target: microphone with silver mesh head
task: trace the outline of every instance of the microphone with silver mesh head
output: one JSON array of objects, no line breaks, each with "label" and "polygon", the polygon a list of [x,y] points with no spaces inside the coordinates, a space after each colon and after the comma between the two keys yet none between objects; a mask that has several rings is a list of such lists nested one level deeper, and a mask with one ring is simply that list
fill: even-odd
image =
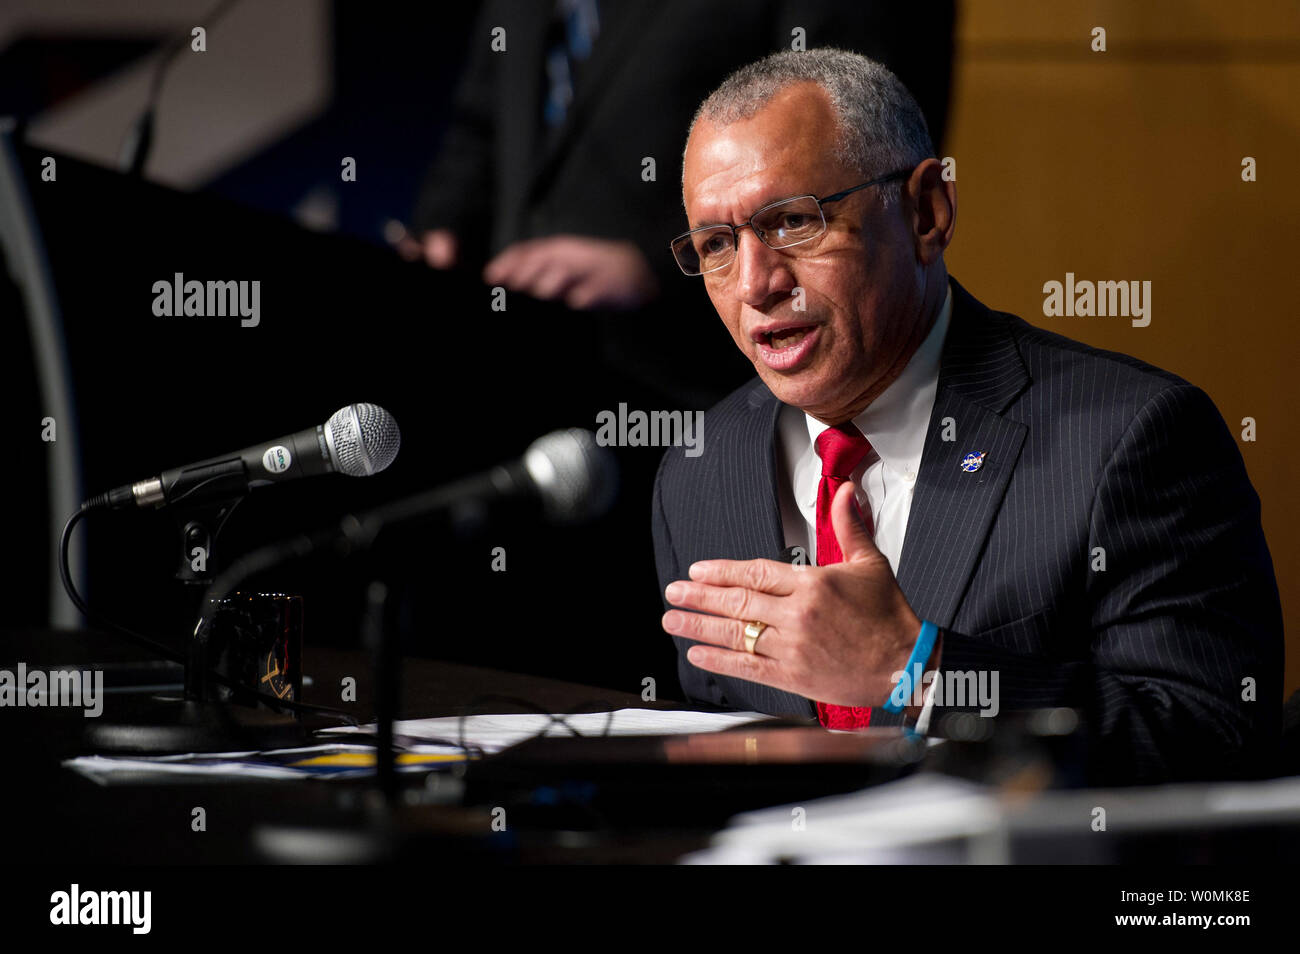
[{"label": "microphone with silver mesh head", "polygon": [[338,472],[351,476],[368,476],[386,469],[394,460],[400,448],[400,431],[394,418],[383,408],[373,404],[351,404],[335,412],[323,427],[325,441]]},{"label": "microphone with silver mesh head", "polygon": [[617,494],[618,480],[617,462],[611,452],[598,444],[590,431],[578,427],[549,433],[534,441],[524,453],[521,464],[529,482],[520,488],[521,492],[534,493],[541,498],[544,511],[551,520],[558,523],[579,523],[602,515],[609,510]]},{"label": "microphone with silver mesh head", "polygon": [[529,498],[540,502],[545,517],[554,524],[577,524],[598,518],[609,510],[618,494],[618,464],[612,452],[598,444],[592,432],[579,428],[553,431],[531,443],[522,457],[452,483],[380,507],[344,520],[343,533],[368,544],[383,528],[468,507],[483,506],[511,499]]},{"label": "microphone with silver mesh head", "polygon": [[340,473],[352,476],[368,476],[384,470],[393,462],[401,445],[398,424],[386,410],[374,404],[360,403],[342,407],[324,424],[222,456],[166,471],[158,476],[118,488],[87,503],[118,508],[161,506],[237,497],[253,488],[319,474]]},{"label": "microphone with silver mesh head", "polygon": [[519,459],[445,485],[356,514],[346,515],[333,527],[279,541],[240,557],[210,585],[204,601],[228,595],[247,577],[267,571],[287,561],[330,549],[341,555],[373,547],[383,531],[454,513],[460,507],[497,503],[510,499],[529,498],[540,501],[545,516],[554,523],[573,524],[593,520],[605,514],[616,500],[619,478],[617,461],[612,451],[598,444],[594,435],[588,430],[574,428],[551,432],[534,441]]}]

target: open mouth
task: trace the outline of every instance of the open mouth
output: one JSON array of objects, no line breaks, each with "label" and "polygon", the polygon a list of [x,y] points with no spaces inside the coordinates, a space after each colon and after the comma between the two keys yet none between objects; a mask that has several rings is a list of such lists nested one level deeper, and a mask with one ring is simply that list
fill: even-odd
[{"label": "open mouth", "polygon": [[785,373],[795,373],[810,362],[820,336],[820,325],[781,328],[765,332],[757,332],[754,336],[757,346],[758,360],[774,371]]},{"label": "open mouth", "polygon": [[760,335],[761,342],[774,351],[782,351],[796,346],[812,331],[814,326],[806,326],[804,327],[783,329],[772,332],[765,332]]}]

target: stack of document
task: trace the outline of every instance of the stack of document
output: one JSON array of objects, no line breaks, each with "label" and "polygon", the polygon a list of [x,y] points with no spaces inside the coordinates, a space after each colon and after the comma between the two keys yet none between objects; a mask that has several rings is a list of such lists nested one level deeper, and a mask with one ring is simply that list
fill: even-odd
[{"label": "stack of document", "polygon": [[[348,778],[375,774],[375,746],[333,743],[291,749],[213,753],[194,753],[157,756],[84,756],[66,760],[63,765],[97,782],[137,781],[154,776],[198,776],[279,780],[309,778]],[[450,746],[420,746],[397,754],[397,770],[403,772],[418,772],[441,768],[467,760],[464,751]]]},{"label": "stack of document", "polygon": [[[483,755],[490,755],[535,736],[575,735],[596,736],[666,735],[718,731],[769,717],[759,713],[712,713],[624,708],[618,711],[571,715],[523,714],[480,715],[399,721],[393,725],[398,772],[420,772],[444,768]],[[319,778],[351,778],[375,773],[374,738],[378,728],[373,725],[335,728],[319,732],[323,744],[308,747],[258,752],[193,753],[161,756],[84,756],[66,760],[64,765],[96,781],[138,781],[142,775],[196,775],[213,777],[276,779]]]},{"label": "stack of document", "polygon": [[[697,711],[636,709],[629,708],[609,712],[583,713],[574,715],[514,714],[481,715],[398,721],[394,723],[394,736],[424,743],[464,743],[490,755],[530,738],[542,736],[658,736],[720,731],[771,717],[757,712],[710,713]],[[330,730],[332,734],[375,734],[375,725]]]}]

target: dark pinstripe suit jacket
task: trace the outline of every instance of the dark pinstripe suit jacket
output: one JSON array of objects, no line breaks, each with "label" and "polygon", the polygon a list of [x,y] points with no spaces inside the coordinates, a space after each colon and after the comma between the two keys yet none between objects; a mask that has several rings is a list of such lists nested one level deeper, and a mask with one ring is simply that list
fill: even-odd
[{"label": "dark pinstripe suit jacket", "polygon": [[[1240,451],[1209,398],[1199,388],[1131,357],[1090,348],[984,306],[953,281],[953,310],[898,572],[899,585],[916,613],[944,630],[943,670],[998,670],[1001,710],[1070,704],[1084,710],[1094,747],[1093,776],[1119,782],[1244,775],[1269,770],[1280,732],[1283,647],[1279,594],[1260,522],[1260,502],[1247,477]],[[782,558],[784,543],[779,505],[776,422],[781,404],[757,378],[706,412],[702,455],[691,458],[671,448],[661,462],[653,496],[653,534],[660,585],[685,577],[693,560]],[[675,636],[682,689],[690,700],[733,708],[814,717],[811,700],[752,682],[709,674],[686,662],[687,641]],[[966,474],[959,463],[972,450],[988,453],[980,471]],[[943,441],[944,419],[955,421],[956,441]],[[1254,700],[1244,699],[1246,679],[1255,681]],[[1106,569],[1093,569],[1101,548]],[[872,724],[890,721],[878,708]]]}]

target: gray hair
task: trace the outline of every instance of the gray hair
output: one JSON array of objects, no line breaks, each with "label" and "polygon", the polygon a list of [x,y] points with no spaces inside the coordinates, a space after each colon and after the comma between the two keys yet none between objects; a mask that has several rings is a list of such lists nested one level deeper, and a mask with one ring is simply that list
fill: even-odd
[{"label": "gray hair", "polygon": [[[868,179],[901,169],[910,169],[935,152],[923,114],[910,92],[887,67],[860,54],[833,48],[818,48],[809,51],[779,51],[735,71],[701,103],[691,122],[691,132],[702,118],[723,126],[752,117],[777,94],[793,84],[812,81],[827,91],[835,116],[839,134],[833,148],[835,158]],[[879,188],[881,203],[887,207],[898,198],[901,183],[894,181]],[[685,163],[683,154],[683,190],[685,178]]]}]

